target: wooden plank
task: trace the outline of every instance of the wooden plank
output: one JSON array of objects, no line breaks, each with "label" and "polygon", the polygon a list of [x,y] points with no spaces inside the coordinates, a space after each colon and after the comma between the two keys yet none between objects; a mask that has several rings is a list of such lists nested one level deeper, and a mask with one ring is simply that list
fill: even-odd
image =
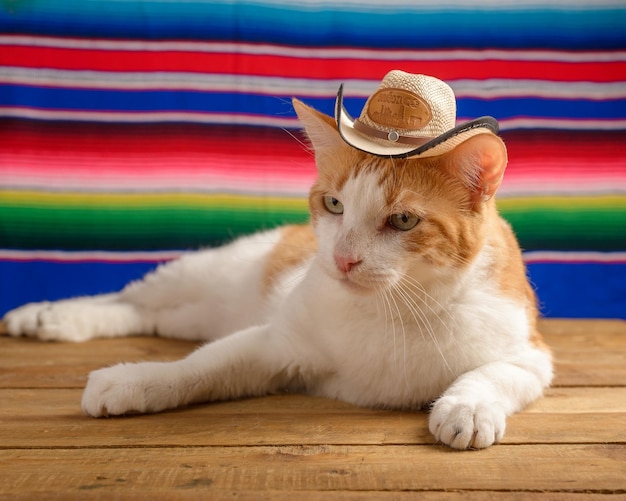
[{"label": "wooden plank", "polygon": [[[177,359],[185,356],[196,347],[199,343],[150,337],[139,337],[110,340],[95,340],[80,344],[64,343],[44,343],[24,338],[18,339],[0,336],[0,388],[47,387],[79,388],[85,385],[87,374],[92,370],[119,362],[149,360],[160,361]],[[556,369],[555,386],[589,386],[626,385],[626,321],[542,320],[541,327],[548,343],[554,350]]]},{"label": "wooden plank", "polygon": [[[140,446],[194,446],[332,444],[376,445],[393,444],[434,444],[434,440],[428,429],[426,412],[416,413],[363,409],[340,402],[300,395],[285,395],[197,406],[155,415],[105,419],[94,419],[83,415],[79,409],[80,391],[73,389],[0,390],[0,443],[5,447],[62,447],[71,444],[77,447]],[[626,388],[568,388],[551,390],[547,397],[537,402],[526,411],[510,418],[504,443],[626,443]]]},{"label": "wooden plank", "polygon": [[[326,491],[322,493],[318,491],[288,491],[266,490],[262,491],[218,490],[201,485],[173,491],[157,492],[155,488],[148,493],[130,490],[114,492],[114,500],[180,501],[206,499],[213,501],[227,500],[248,501],[259,501],[260,499],[268,501],[320,501],[320,499],[338,501],[359,501],[370,500],[393,501],[564,501],[589,501],[594,498],[606,501],[626,501],[626,495],[602,493],[596,496],[586,493],[542,492],[480,491],[447,492],[438,490],[429,491]],[[45,492],[46,501],[61,501],[95,499],[111,499],[111,494],[104,488],[97,487],[91,490],[84,489],[77,493]],[[11,495],[10,501],[33,500],[33,493]],[[0,499],[5,499],[0,486]]]},{"label": "wooden plank", "polygon": [[81,388],[85,385],[88,373],[92,370],[122,362],[135,361],[166,361],[182,358],[195,349],[198,343],[185,341],[150,337],[133,337],[121,339],[106,340],[102,339],[79,343],[40,342],[32,339],[20,338],[0,337],[0,388],[48,387],[53,388]]},{"label": "wooden plank", "polygon": [[626,385],[626,322],[618,320],[604,321],[578,320],[543,320],[540,324],[540,328],[544,334],[547,342],[553,350],[556,369],[555,386],[591,386]]},{"label": "wooden plank", "polygon": [[3,450],[0,457],[0,482],[4,494],[28,493],[43,496],[48,493],[63,492],[73,495],[83,492],[98,491],[103,496],[132,491],[147,495],[154,492],[164,494],[193,489],[199,494],[209,495],[213,491],[264,490],[370,491],[475,490],[601,492],[626,492],[626,445],[539,445],[499,446],[480,451],[460,453],[441,447],[419,446],[324,446],[162,448],[48,449]]},{"label": "wooden plank", "polygon": [[560,413],[564,412],[569,414],[574,413],[621,413],[626,412],[626,387],[586,387],[564,388],[558,387],[546,390],[544,398],[539,399],[528,407],[525,412],[552,413]]},{"label": "wooden plank", "polygon": [[[399,501],[509,501],[591,501],[595,495],[589,493],[541,492],[485,491],[466,491],[449,492],[437,490],[433,491],[393,491],[389,492],[381,491],[330,491],[322,493],[318,491],[256,491],[223,491],[219,492],[211,491],[211,500],[217,500],[226,499],[231,501],[234,497],[238,501],[257,501],[261,499],[275,501],[319,501],[320,499],[338,501],[362,501],[366,500]],[[609,494],[604,492],[594,497],[606,501],[626,501],[626,494]],[[166,496],[157,496],[156,499],[198,499],[198,493],[191,493],[183,497],[178,492],[174,498],[169,492]],[[144,499],[140,496],[132,499]],[[152,497],[145,497],[145,499],[155,499]]]},{"label": "wooden plank", "polygon": [[269,499],[350,499],[414,499],[456,501],[484,501],[490,499],[580,501],[592,493],[605,499],[626,499],[626,363],[626,322],[617,321],[542,321],[542,328],[555,353],[557,364],[557,386],[526,410],[510,419],[504,443],[484,451],[460,453],[435,445],[427,429],[427,414],[362,409],[344,403],[299,395],[284,395],[199,406],[151,416],[95,420],[82,415],[78,406],[87,371],[121,361],[177,359],[194,349],[194,343],[150,338],[93,341],[78,345],[0,338],[0,420],[0,499],[83,499],[87,498],[182,499],[194,498],[257,500],[260,494]]},{"label": "wooden plank", "polygon": [[626,321],[617,319],[609,319],[605,320],[595,319],[540,319],[539,323],[539,327],[542,333],[551,336],[569,336],[587,335],[591,333],[606,336],[622,336],[626,335]]}]

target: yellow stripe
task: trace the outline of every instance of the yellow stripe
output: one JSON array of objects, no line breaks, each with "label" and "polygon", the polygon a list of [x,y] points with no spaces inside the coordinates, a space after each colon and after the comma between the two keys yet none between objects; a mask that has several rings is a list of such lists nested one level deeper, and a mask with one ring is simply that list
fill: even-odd
[{"label": "yellow stripe", "polygon": [[[62,207],[68,208],[95,207],[120,208],[180,207],[252,209],[262,207],[290,210],[307,210],[307,200],[303,197],[276,197],[248,195],[189,193],[166,192],[162,193],[100,193],[54,192],[3,190],[0,194],[0,205],[18,207],[34,206],[55,208]],[[498,206],[501,210],[509,212],[530,209],[557,209],[561,210],[574,209],[603,209],[626,210],[626,196],[618,195],[606,195],[604,196],[548,196],[504,198],[498,200]]]},{"label": "yellow stripe", "polygon": [[202,208],[229,208],[238,209],[266,207],[289,210],[307,210],[307,199],[298,197],[274,197],[243,195],[219,194],[179,193],[89,193],[63,192],[14,191],[0,191],[0,205],[9,206],[31,206],[57,208],[88,208],[100,207],[113,208],[146,208],[177,207]]},{"label": "yellow stripe", "polygon": [[503,211],[512,212],[530,209],[548,209],[566,210],[603,209],[626,210],[626,196],[614,195],[604,195],[602,196],[544,196],[512,198],[504,198],[497,201],[498,208]]}]

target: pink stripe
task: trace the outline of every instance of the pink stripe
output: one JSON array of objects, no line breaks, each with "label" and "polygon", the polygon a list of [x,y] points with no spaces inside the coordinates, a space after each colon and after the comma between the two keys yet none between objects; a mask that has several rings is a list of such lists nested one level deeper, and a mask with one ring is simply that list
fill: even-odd
[{"label": "pink stripe", "polygon": [[541,251],[525,252],[523,256],[526,264],[618,264],[626,264],[626,252],[577,252]]},{"label": "pink stripe", "polygon": [[[281,130],[246,127],[219,127],[163,125],[114,127],[103,125],[73,125],[16,123],[15,127],[5,129],[0,144],[0,183],[5,186],[25,187],[36,186],[116,190],[131,189],[229,189],[267,193],[305,193],[317,175],[311,153],[295,138]],[[510,160],[504,180],[503,192],[530,190],[537,192],[548,190],[626,190],[626,152],[623,133],[601,134],[528,132],[505,135]]]}]

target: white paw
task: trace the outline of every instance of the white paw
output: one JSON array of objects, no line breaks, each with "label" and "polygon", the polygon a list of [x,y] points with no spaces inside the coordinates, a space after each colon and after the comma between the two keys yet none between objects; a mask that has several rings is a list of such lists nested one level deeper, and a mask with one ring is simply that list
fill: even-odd
[{"label": "white paw", "polygon": [[93,338],[93,329],[88,309],[78,301],[69,300],[54,303],[50,302],[33,303],[20,307],[9,312],[5,315],[4,320],[7,332],[12,336],[25,336],[32,337],[47,341],[67,341],[78,342]]},{"label": "white paw", "polygon": [[429,429],[437,440],[456,449],[479,449],[488,447],[500,441],[504,435],[506,424],[506,414],[500,405],[496,403],[477,402],[451,396],[444,396],[437,401],[433,407],[429,420]]},{"label": "white paw", "polygon": [[158,363],[146,362],[135,364],[121,364],[108,368],[93,371],[89,376],[88,382],[83,394],[81,406],[85,413],[94,417],[112,416],[116,415],[158,412],[179,405],[180,397],[176,383],[176,374],[171,363]]},{"label": "white paw", "polygon": [[10,311],[4,316],[3,320],[8,334],[15,337],[22,336],[27,336],[36,337],[39,326],[39,313],[49,307],[50,302],[42,302],[38,303],[30,303]]}]

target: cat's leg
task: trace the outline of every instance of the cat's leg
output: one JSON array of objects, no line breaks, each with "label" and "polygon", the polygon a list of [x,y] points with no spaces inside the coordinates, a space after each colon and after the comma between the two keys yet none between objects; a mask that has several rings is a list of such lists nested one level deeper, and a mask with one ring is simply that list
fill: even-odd
[{"label": "cat's leg", "polygon": [[99,337],[116,337],[132,335],[155,335],[194,340],[207,340],[217,338],[265,320],[267,302],[262,296],[262,288],[265,260],[280,238],[280,229],[238,239],[227,246],[192,253],[160,266],[140,280],[131,283],[118,293],[99,296],[84,297],[52,302],[32,303],[9,312],[3,320],[10,335],[35,337],[43,340],[82,341]]},{"label": "cat's leg", "polygon": [[203,346],[182,360],[163,363],[148,362],[131,364],[121,364],[92,372],[82,398],[82,407],[85,413],[95,417],[136,413],[153,413],[194,403],[263,395],[285,388],[294,377],[296,370],[288,356],[288,347],[275,336],[271,334],[268,326],[254,326]]},{"label": "cat's leg", "polygon": [[132,304],[149,315],[152,332],[159,336],[193,340],[214,340],[251,326],[268,322],[269,301],[263,287],[267,257],[281,240],[281,228],[240,238],[224,246],[188,254],[159,268],[139,281],[129,284],[120,294],[121,299]]},{"label": "cat's leg", "polygon": [[121,299],[119,294],[115,293],[48,302],[31,303],[8,312],[3,319],[8,334],[15,336],[26,336],[48,341],[65,341],[78,342],[100,337],[116,337],[134,334],[146,334],[151,332],[151,320],[132,304]]},{"label": "cat's leg", "polygon": [[446,392],[434,403],[429,420],[429,428],[437,440],[456,449],[484,448],[500,441],[504,435],[507,417],[520,410],[541,396],[544,387],[549,385],[552,373],[549,355],[537,352],[538,364],[533,370],[510,363],[496,362],[485,365],[460,376]]}]

